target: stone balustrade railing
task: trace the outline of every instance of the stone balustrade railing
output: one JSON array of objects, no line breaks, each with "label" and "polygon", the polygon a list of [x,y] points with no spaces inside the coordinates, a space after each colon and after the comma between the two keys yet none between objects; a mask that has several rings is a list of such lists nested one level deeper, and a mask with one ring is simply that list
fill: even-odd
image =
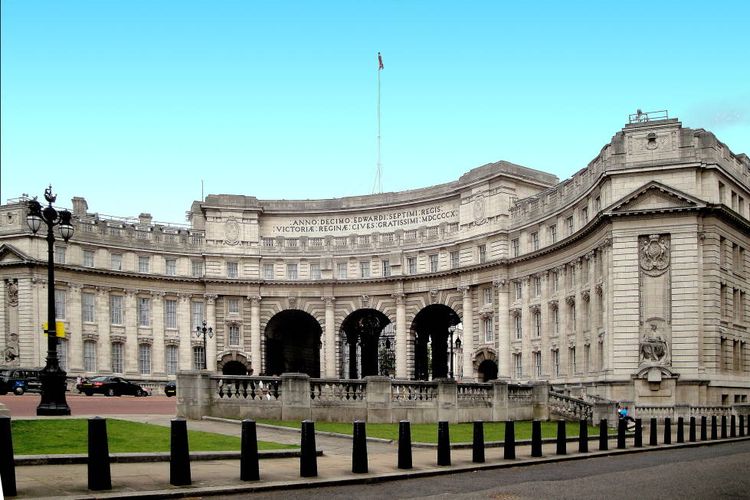
[{"label": "stone balustrade railing", "polygon": [[407,381],[393,381],[391,384],[391,401],[431,401],[437,399],[438,393],[438,386],[437,382]]},{"label": "stone balustrade railing", "polygon": [[550,391],[549,398],[550,413],[560,416],[567,420],[580,420],[584,419],[592,421],[593,417],[593,404],[586,401]]},{"label": "stone balustrade railing", "polygon": [[362,401],[366,399],[366,392],[367,384],[362,380],[326,379],[310,379],[310,400],[319,402],[324,401],[346,401],[350,402],[357,401]]},{"label": "stone balustrade railing", "polygon": [[216,394],[219,399],[226,398],[241,398],[247,400],[253,400],[257,401],[270,400],[274,401],[279,400],[281,392],[281,383],[280,378],[276,377],[223,376],[212,377],[212,385],[215,384],[216,389]]}]

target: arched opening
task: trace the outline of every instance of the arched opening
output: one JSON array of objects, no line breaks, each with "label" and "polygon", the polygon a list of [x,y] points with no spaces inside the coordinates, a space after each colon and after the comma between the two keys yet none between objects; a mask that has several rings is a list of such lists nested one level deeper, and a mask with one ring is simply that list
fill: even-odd
[{"label": "arched opening", "polygon": [[478,377],[481,382],[488,382],[497,379],[498,371],[498,367],[495,361],[487,359],[479,363],[478,372]]},{"label": "arched opening", "polygon": [[351,379],[381,374],[381,368],[385,368],[386,356],[384,349],[394,349],[393,340],[381,335],[385,328],[391,321],[381,312],[374,309],[359,309],[346,317],[341,326],[341,335],[343,342],[341,351],[342,367],[342,374]]},{"label": "arched opening", "polygon": [[441,304],[433,304],[422,309],[415,317],[412,323],[412,331],[414,335],[414,380],[429,380],[430,374],[433,379],[449,377],[449,362],[450,352],[449,339],[452,329],[461,322],[458,314],[449,307]]},{"label": "arched opening", "polygon": [[287,310],[278,313],[271,318],[265,329],[266,347],[266,375],[278,375],[291,372],[305,373],[312,377],[320,377],[320,349],[322,329],[314,317],[304,311],[296,310]]},{"label": "arched opening", "polygon": [[238,361],[227,361],[222,368],[222,375],[247,375],[247,370],[246,366],[242,363]]}]

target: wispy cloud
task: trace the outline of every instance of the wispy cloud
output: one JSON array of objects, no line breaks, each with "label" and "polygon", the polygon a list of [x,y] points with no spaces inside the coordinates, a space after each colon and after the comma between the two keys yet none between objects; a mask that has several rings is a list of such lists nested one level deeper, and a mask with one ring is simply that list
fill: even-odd
[{"label": "wispy cloud", "polygon": [[718,101],[707,101],[696,104],[686,110],[685,117],[690,121],[701,126],[716,129],[726,128],[750,124],[750,94],[730,99],[726,99]]}]

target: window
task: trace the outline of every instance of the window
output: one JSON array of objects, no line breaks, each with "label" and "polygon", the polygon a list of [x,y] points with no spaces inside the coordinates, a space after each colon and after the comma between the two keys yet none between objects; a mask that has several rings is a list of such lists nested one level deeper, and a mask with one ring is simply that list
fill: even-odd
[{"label": "window", "polygon": [[597,366],[598,370],[603,370],[604,368],[604,346],[603,342],[598,342],[597,345]]},{"label": "window", "polygon": [[139,373],[143,375],[147,375],[151,373],[151,345],[147,344],[139,344],[139,357],[138,359]]},{"label": "window", "polygon": [[203,261],[191,261],[191,273],[193,277],[203,277],[204,273],[204,270]]},{"label": "window", "polygon": [[57,264],[65,264],[66,260],[66,247],[58,245],[54,245],[54,262]]},{"label": "window", "polygon": [[585,346],[584,344],[584,372],[587,373],[590,371],[590,345],[586,344]]},{"label": "window", "polygon": [[84,322],[91,323],[95,322],[95,297],[94,293],[84,292],[81,294],[82,314],[82,321]]},{"label": "window", "polygon": [[530,244],[532,251],[538,250],[539,248],[539,237],[538,232],[532,232],[530,236]]},{"label": "window", "polygon": [[484,342],[489,343],[493,342],[494,335],[493,322],[493,318],[490,316],[483,319]]},{"label": "window", "polygon": [[369,278],[370,276],[370,262],[360,262],[360,277],[363,278]]},{"label": "window", "polygon": [[492,288],[487,287],[483,289],[484,304],[488,305],[492,305],[493,303],[493,297]]},{"label": "window", "polygon": [[116,325],[123,325],[123,296],[119,295],[111,295],[110,298],[110,316],[111,324]]},{"label": "window", "polygon": [[319,263],[310,263],[309,266],[310,279],[313,280],[320,280],[321,278],[321,268]]},{"label": "window", "polygon": [[541,278],[539,277],[535,277],[533,278],[534,290],[534,296],[538,298],[541,294]]},{"label": "window", "polygon": [[194,301],[191,304],[191,330],[194,332],[198,326],[202,326],[202,323],[204,319],[204,302]]},{"label": "window", "polygon": [[594,201],[594,211],[598,212],[601,208],[601,200],[600,196],[597,196]]},{"label": "window", "polygon": [[204,350],[202,346],[193,346],[193,369],[206,369],[204,362]]},{"label": "window", "polygon": [[718,183],[719,197],[719,203],[723,203],[725,198],[725,190],[726,192],[725,185],[721,182]]},{"label": "window", "polygon": [[165,349],[165,359],[166,369],[167,375],[173,375],[177,373],[178,363],[178,347],[174,345],[167,345]]},{"label": "window", "polygon": [[450,251],[450,255],[451,269],[455,269],[459,267],[459,252],[457,251],[452,251],[451,253]]},{"label": "window", "polygon": [[569,236],[573,234],[574,230],[573,216],[571,216],[566,219],[567,236],[568,235]]},{"label": "window", "polygon": [[733,294],[734,316],[734,323],[744,323],[744,293],[739,289],[734,289]]},{"label": "window", "polygon": [[407,262],[408,274],[412,275],[417,273],[417,266],[416,257],[409,257],[407,258]]},{"label": "window", "polygon": [[296,280],[298,277],[298,267],[297,263],[288,263],[286,267],[287,267],[287,279],[292,280]]},{"label": "window", "polygon": [[150,321],[151,299],[144,297],[138,297],[137,303],[138,327],[150,327]]},{"label": "window", "polygon": [[97,345],[96,342],[88,340],[83,342],[84,366],[84,371],[89,372],[96,372]]},{"label": "window", "polygon": [[523,337],[522,316],[520,313],[519,313],[514,316],[514,320],[515,338],[520,341]]},{"label": "window", "polygon": [[348,265],[347,263],[339,262],[341,263],[337,263],[337,274],[339,279],[345,279],[347,278],[348,270]]},{"label": "window", "polygon": [[515,281],[517,282],[514,282],[515,295],[515,299],[517,300],[521,300],[522,298],[522,283],[519,281]]},{"label": "window", "polygon": [[236,346],[240,344],[240,330],[239,325],[235,324],[229,324],[229,345]]},{"label": "window", "polygon": [[94,267],[94,251],[88,250],[84,250],[83,253],[83,266],[86,267]]},{"label": "window", "polygon": [[112,366],[111,368],[114,373],[124,373],[123,362],[123,351],[124,351],[122,343],[117,342],[111,344],[111,358]]},{"label": "window", "polygon": [[583,207],[581,210],[581,219],[584,224],[587,222],[588,222],[588,207]]},{"label": "window", "polygon": [[433,254],[429,255],[429,260],[430,272],[437,272],[438,268],[438,255],[436,254]]},{"label": "window", "polygon": [[744,276],[745,251],[746,250],[739,245],[733,244],[733,261],[734,273],[739,276]]},{"label": "window", "polygon": [[724,284],[720,284],[720,314],[721,318],[726,318],[728,315],[727,299],[726,301],[727,291],[728,287]]},{"label": "window", "polygon": [[56,319],[61,320],[66,320],[66,290],[55,289],[55,307]]},{"label": "window", "polygon": [[165,299],[164,304],[165,324],[165,328],[170,329],[177,329],[177,300],[173,299]]},{"label": "window", "polygon": [[112,254],[111,257],[111,269],[119,271],[122,270],[122,254]]},{"label": "window", "polygon": [[534,313],[533,318],[534,332],[534,336],[537,337],[541,337],[542,323],[541,318],[541,314],[539,311],[535,312]]},{"label": "window", "polygon": [[548,226],[548,235],[550,244],[552,244],[556,243],[557,239],[557,231],[556,224],[555,224]]},{"label": "window", "polygon": [[559,376],[560,374],[560,364],[559,349],[554,349],[551,351],[552,357],[552,372],[554,376]]},{"label": "window", "polygon": [[166,259],[165,262],[165,271],[166,275],[170,276],[174,276],[177,274],[176,271],[176,259]]},{"label": "window", "polygon": [[537,378],[541,378],[542,374],[542,359],[541,352],[534,352],[533,355],[534,369],[535,377]]},{"label": "window", "polygon": [[555,334],[559,334],[559,312],[558,308],[554,307],[556,308],[552,308],[551,312],[552,320],[552,333]]},{"label": "window", "polygon": [[523,376],[522,357],[521,353],[515,353],[517,354],[513,354],[514,362],[515,374],[516,378],[522,378]]},{"label": "window", "polygon": [[511,257],[518,257],[520,252],[519,241],[517,238],[511,240]]},{"label": "window", "polygon": [[557,271],[554,271],[550,273],[551,290],[553,294],[554,293],[558,291],[559,281],[559,276]]},{"label": "window", "polygon": [[149,272],[150,262],[150,258],[147,256],[139,256],[138,259],[138,268],[140,273],[147,273]]},{"label": "window", "polygon": [[270,280],[274,279],[274,264],[270,263],[264,263],[263,266],[263,279]]},{"label": "window", "polygon": [[57,349],[58,359],[59,365],[62,370],[67,370],[68,368],[67,362],[68,356],[68,343],[66,339],[58,338]]},{"label": "window", "polygon": [[228,298],[227,301],[227,310],[228,314],[236,315],[240,313],[239,299],[237,298]]},{"label": "window", "polygon": [[382,263],[382,275],[383,277],[387,277],[391,276],[391,272],[390,261],[388,260],[383,260]]},{"label": "window", "polygon": [[577,373],[576,350],[575,346],[569,348],[569,375],[573,375],[573,374]]},{"label": "window", "polygon": [[575,333],[576,329],[576,307],[575,303],[574,303],[569,306],[570,318],[571,323],[570,326],[570,331]]},{"label": "window", "polygon": [[576,270],[574,265],[569,266],[570,283],[570,287],[573,288],[576,286]]},{"label": "window", "polygon": [[487,245],[483,244],[478,246],[478,251],[479,263],[485,263],[486,261],[487,255],[486,246]]},{"label": "window", "polygon": [[238,272],[238,263],[236,262],[228,262],[226,263],[227,269],[227,277],[230,278],[237,278],[239,273]]}]

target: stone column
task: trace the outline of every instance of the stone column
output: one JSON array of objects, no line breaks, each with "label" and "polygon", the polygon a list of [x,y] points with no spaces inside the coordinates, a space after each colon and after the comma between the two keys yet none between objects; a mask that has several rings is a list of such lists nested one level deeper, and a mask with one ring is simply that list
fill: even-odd
[{"label": "stone column", "polygon": [[324,373],[326,378],[337,378],[336,348],[335,308],[334,310],[335,301],[334,297],[328,296],[321,299],[325,302],[325,322],[324,345],[325,356]]},{"label": "stone column", "polygon": [[464,340],[463,349],[463,381],[474,381],[475,377],[473,364],[474,344],[473,317],[473,308],[472,291],[470,286],[462,286],[457,289],[463,293],[463,305],[462,309],[463,315],[463,336]]},{"label": "stone column", "polygon": [[111,352],[110,327],[109,294],[109,289],[102,287],[96,288],[95,303],[95,317],[97,324],[98,337],[97,348],[97,373],[104,374],[112,373]]},{"label": "stone column", "polygon": [[191,295],[181,294],[178,300],[178,328],[180,341],[179,348],[179,370],[193,370],[193,357],[192,342],[194,335],[191,328]]},{"label": "stone column", "polygon": [[216,295],[205,295],[206,303],[206,316],[207,326],[214,328],[214,335],[206,338],[206,366],[209,371],[216,371],[217,361],[217,336],[218,334],[216,322],[216,307],[215,303],[218,296]]},{"label": "stone column", "polygon": [[512,333],[509,310],[509,288],[506,280],[494,280],[493,283],[497,290],[498,300],[498,316],[497,335],[498,357],[498,373],[499,377],[510,378],[512,373],[510,340]]},{"label": "stone column", "polygon": [[282,391],[281,395],[282,405],[282,419],[287,420],[303,420],[311,418],[310,383],[310,376],[300,373],[286,373],[281,376]]},{"label": "stone column", "polygon": [[260,305],[261,297],[257,295],[247,297],[251,304],[250,331],[251,353],[251,362],[254,376],[263,373],[261,350],[260,314]]},{"label": "stone column", "polygon": [[152,332],[153,337],[152,352],[152,375],[159,377],[166,377],[165,360],[164,325],[164,292],[154,292],[152,295]]},{"label": "stone column", "polygon": [[438,421],[446,421],[454,423],[458,421],[457,408],[457,382],[453,379],[438,379],[437,410]]},{"label": "stone column", "polygon": [[401,293],[392,294],[396,302],[396,378],[401,379],[408,379],[407,366],[407,334],[406,323],[405,300],[405,294]]},{"label": "stone column", "polygon": [[68,288],[70,292],[70,302],[67,306],[66,317],[66,337],[68,344],[68,363],[67,372],[83,372],[83,355],[82,322],[81,287],[76,284],[70,284]]},{"label": "stone column", "polygon": [[548,302],[548,272],[545,271],[540,274],[540,287],[541,285],[540,300],[541,328],[541,338],[542,376],[548,380],[553,377],[551,358],[552,358],[550,337],[552,333],[552,326],[550,322],[550,318]]},{"label": "stone column", "polygon": [[138,348],[137,325],[137,290],[126,290],[124,301],[125,303],[123,309],[125,328],[125,334],[126,340],[124,348],[124,365],[125,375],[139,375],[138,366]]}]

